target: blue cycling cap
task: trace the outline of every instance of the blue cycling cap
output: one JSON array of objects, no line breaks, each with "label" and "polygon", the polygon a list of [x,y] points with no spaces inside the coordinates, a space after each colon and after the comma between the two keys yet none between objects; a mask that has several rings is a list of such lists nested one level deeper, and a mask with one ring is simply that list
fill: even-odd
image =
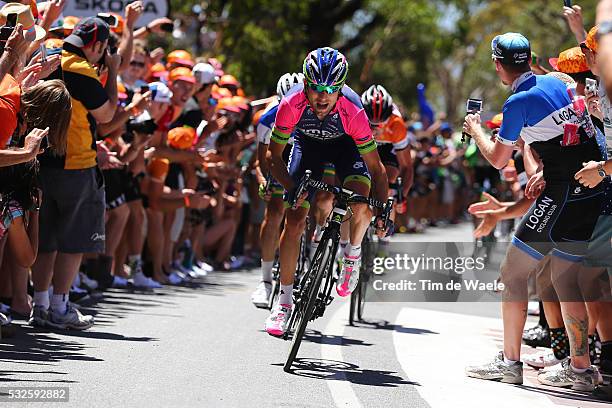
[{"label": "blue cycling cap", "polygon": [[512,65],[520,65],[528,62],[531,57],[531,51],[530,44],[527,38],[521,34],[517,33],[505,33],[494,38],[491,44],[493,58],[500,60],[503,64]]}]

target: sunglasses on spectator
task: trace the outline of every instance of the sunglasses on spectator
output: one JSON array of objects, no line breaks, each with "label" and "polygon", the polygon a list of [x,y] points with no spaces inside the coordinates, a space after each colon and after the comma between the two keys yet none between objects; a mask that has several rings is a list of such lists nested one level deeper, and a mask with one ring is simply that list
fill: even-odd
[{"label": "sunglasses on spectator", "polygon": [[308,83],[308,88],[318,93],[322,93],[325,92],[329,94],[332,94],[337,92],[341,89],[343,85],[329,86],[310,83]]},{"label": "sunglasses on spectator", "polygon": [[132,66],[143,68],[145,68],[146,64],[144,62],[136,61],[131,61],[130,64]]}]

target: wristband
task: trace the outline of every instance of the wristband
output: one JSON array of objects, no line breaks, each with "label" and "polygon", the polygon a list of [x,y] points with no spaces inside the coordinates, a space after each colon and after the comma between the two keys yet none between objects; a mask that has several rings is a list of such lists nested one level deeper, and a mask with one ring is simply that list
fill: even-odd
[{"label": "wristband", "polygon": [[188,196],[184,196],[184,199],[185,207],[188,208],[190,207],[190,200]]}]

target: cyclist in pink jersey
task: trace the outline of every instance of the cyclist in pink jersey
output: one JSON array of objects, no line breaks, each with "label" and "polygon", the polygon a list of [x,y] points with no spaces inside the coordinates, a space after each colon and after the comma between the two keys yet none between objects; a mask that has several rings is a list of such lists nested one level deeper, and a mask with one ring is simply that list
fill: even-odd
[{"label": "cyclist in pink jersey", "polygon": [[[291,201],[296,187],[307,169],[312,171],[312,179],[321,180],[325,163],[332,163],[344,187],[364,197],[370,195],[371,179],[374,183],[374,197],[384,202],[388,196],[388,182],[386,172],[378,154],[367,118],[358,95],[345,84],[349,65],[344,56],[337,50],[327,47],[310,52],[303,63],[304,85],[297,85],[289,91],[279,106],[270,145],[270,166],[273,176],[287,189],[286,201]],[[281,291],[279,299],[266,323],[266,330],[270,335],[281,336],[286,330],[292,307],[293,280],[298,256],[300,237],[303,232],[313,190],[298,198],[297,209],[287,211],[285,225],[280,242]],[[340,296],[348,296],[358,284],[362,240],[372,217],[371,211],[366,204],[351,204],[352,214],[350,221],[350,243],[346,247],[336,289]],[[282,159],[282,152],[291,135],[295,138],[288,166]],[[378,235],[384,236],[385,232],[381,230]]]}]

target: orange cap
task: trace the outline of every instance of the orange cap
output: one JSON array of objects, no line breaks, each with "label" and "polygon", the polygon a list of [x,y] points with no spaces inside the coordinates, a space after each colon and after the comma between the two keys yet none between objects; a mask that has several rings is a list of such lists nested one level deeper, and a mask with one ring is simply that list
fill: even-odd
[{"label": "orange cap", "polygon": [[173,64],[184,65],[189,67],[193,67],[194,63],[192,55],[188,52],[184,50],[176,50],[169,53],[167,57],[167,64],[169,65]]},{"label": "orange cap", "polygon": [[244,110],[248,110],[249,108],[249,102],[247,98],[239,96],[236,96],[232,97],[232,103],[240,109]]},{"label": "orange cap", "polygon": [[553,68],[557,71],[568,74],[575,74],[589,71],[589,68],[587,64],[586,57],[580,47],[574,47],[560,53],[558,58],[553,58],[549,59],[549,62]]},{"label": "orange cap", "polygon": [[237,106],[236,106],[235,102],[232,97],[223,97],[225,98],[221,98],[216,106],[217,111],[224,110],[239,113],[241,109]]},{"label": "orange cap", "polygon": [[157,63],[150,67],[150,77],[152,78],[151,82],[156,81],[161,79],[166,80],[167,80],[169,74],[164,65],[160,63]]},{"label": "orange cap", "polygon": [[239,82],[234,76],[229,74],[226,74],[222,76],[218,82],[219,86],[223,87],[228,85],[231,86],[240,87],[240,83]]},{"label": "orange cap", "polygon": [[9,74],[7,74],[0,84],[0,107],[0,123],[4,123],[0,130],[0,149],[4,148],[17,127],[17,114],[20,109],[20,104],[21,90],[18,82]]},{"label": "orange cap", "polygon": [[588,33],[585,42],[586,46],[592,51],[594,52],[598,52],[598,45],[597,36],[598,26],[594,26]]},{"label": "orange cap", "polygon": [[195,129],[190,127],[178,127],[170,130],[167,137],[168,145],[177,149],[185,150],[191,148],[193,144],[197,137]]},{"label": "orange cap", "polygon": [[500,113],[495,115],[492,119],[486,122],[486,126],[490,129],[495,129],[500,128],[503,120],[503,113]]},{"label": "orange cap", "polygon": [[73,16],[65,16],[63,20],[63,29],[66,31],[72,32],[75,26],[79,23],[80,19],[79,17]]},{"label": "orange cap", "polygon": [[172,82],[180,80],[191,83],[196,84],[196,79],[191,70],[191,69],[184,67],[179,67],[172,70],[169,74],[169,82],[173,83]]},{"label": "orange cap", "polygon": [[229,97],[230,98],[232,97],[232,93],[226,88],[222,88],[216,85],[214,85],[211,92],[211,96],[216,99],[220,99]]}]

